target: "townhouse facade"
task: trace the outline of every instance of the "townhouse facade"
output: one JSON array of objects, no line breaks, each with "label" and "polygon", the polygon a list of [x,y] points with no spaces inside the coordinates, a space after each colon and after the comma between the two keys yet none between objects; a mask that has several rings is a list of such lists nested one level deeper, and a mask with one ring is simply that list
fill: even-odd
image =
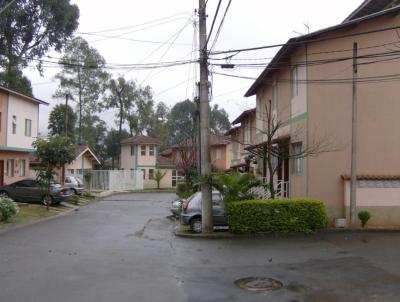
[{"label": "townhouse facade", "polygon": [[48,103],[33,97],[27,96],[6,88],[0,86],[0,185],[9,184],[29,176],[29,155],[34,151],[32,144],[38,135],[39,109],[39,105],[48,105]]},{"label": "townhouse facade", "polygon": [[165,175],[162,179],[160,185],[161,188],[168,188],[175,187],[179,177],[174,165],[168,158],[161,156],[160,151],[161,141],[155,138],[144,136],[132,136],[122,141],[121,146],[120,169],[127,170],[140,170],[143,174],[143,182],[144,188],[156,188],[157,184],[154,179],[154,175],[158,169]]},{"label": "townhouse facade", "polygon": [[253,143],[254,148],[262,146],[266,142],[265,132],[267,128],[265,107],[271,105],[273,118],[281,122],[281,126],[274,139],[276,148],[285,149],[290,156],[281,162],[275,180],[288,182],[288,196],[319,198],[325,202],[331,223],[338,218],[349,218],[349,180],[351,161],[353,78],[357,92],[357,125],[356,129],[357,159],[357,210],[369,210],[372,214],[371,225],[400,226],[400,161],[398,157],[400,153],[400,108],[398,84],[400,66],[398,29],[400,25],[400,10],[399,1],[377,1],[367,0],[340,24],[302,36],[290,39],[278,52],[270,63],[245,94],[246,97],[256,96],[256,127],[265,131],[257,131]]}]

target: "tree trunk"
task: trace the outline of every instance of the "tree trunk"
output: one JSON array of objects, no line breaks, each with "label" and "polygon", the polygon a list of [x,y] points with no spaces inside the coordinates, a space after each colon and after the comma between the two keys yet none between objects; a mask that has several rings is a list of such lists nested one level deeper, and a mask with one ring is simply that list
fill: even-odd
[{"label": "tree trunk", "polygon": [[83,107],[82,100],[82,94],[81,79],[80,68],[78,68],[78,86],[79,84],[78,90],[79,108],[79,122],[78,141],[78,145],[82,145],[82,111]]}]

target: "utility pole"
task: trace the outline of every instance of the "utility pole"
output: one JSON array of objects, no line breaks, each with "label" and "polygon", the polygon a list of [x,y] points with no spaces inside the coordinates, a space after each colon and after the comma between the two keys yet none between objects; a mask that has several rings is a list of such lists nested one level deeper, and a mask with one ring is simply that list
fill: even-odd
[{"label": "utility pole", "polygon": [[65,97],[65,111],[64,116],[65,114],[64,119],[64,126],[65,136],[68,136],[68,129],[67,131],[68,123],[68,106],[69,94],[67,93]]},{"label": "utility pole", "polygon": [[356,202],[357,178],[357,75],[358,71],[357,64],[358,51],[358,47],[357,43],[353,43],[353,66],[352,89],[352,132],[351,155],[351,178],[350,201],[350,222],[353,227],[356,223]]},{"label": "utility pole", "polygon": [[[67,138],[68,134],[68,129],[67,131],[68,123],[68,104],[69,94],[67,93],[65,97],[65,103],[64,120],[64,129],[65,135]],[[65,163],[62,167],[61,176],[61,183],[64,184],[65,178]]]},{"label": "utility pole", "polygon": [[209,97],[208,90],[209,86],[208,81],[208,65],[206,19],[206,7],[205,0],[199,0],[199,38],[200,60],[200,85],[199,89],[200,129],[200,140],[201,162],[201,175],[204,181],[201,186],[202,198],[202,233],[213,233],[212,203],[211,188],[211,184],[204,180],[209,178],[211,171],[210,146],[209,111]]}]

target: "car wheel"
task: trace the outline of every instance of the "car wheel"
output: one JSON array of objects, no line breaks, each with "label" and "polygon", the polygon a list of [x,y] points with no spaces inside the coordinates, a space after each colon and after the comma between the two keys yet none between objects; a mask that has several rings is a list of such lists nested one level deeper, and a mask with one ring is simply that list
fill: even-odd
[{"label": "car wheel", "polygon": [[9,194],[5,191],[0,191],[0,198],[8,198],[9,196]]},{"label": "car wheel", "polygon": [[53,200],[51,196],[47,195],[46,195],[42,197],[42,204],[46,206],[51,206],[53,202]]},{"label": "car wheel", "polygon": [[195,218],[193,218],[190,222],[190,228],[192,232],[197,233],[201,233],[202,231],[202,219],[199,217]]}]

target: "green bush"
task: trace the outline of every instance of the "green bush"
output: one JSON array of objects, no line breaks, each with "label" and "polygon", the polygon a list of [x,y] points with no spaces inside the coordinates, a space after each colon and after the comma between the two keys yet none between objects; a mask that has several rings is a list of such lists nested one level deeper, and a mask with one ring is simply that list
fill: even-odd
[{"label": "green bush", "polygon": [[318,200],[308,199],[276,199],[274,200],[258,200],[240,201],[232,202],[227,205],[228,209],[229,227],[231,232],[236,233],[271,233],[276,234],[299,233],[312,233],[319,229],[325,228],[327,224],[327,219],[326,208],[322,202]]},{"label": "green bush", "polygon": [[0,221],[8,221],[12,216],[16,215],[19,211],[18,205],[11,199],[10,198],[2,197],[4,198],[0,198]]},{"label": "green bush", "polygon": [[192,192],[191,194],[190,190],[185,182],[178,182],[176,186],[176,194],[181,198],[185,198],[189,197],[186,195],[192,195]]},{"label": "green bush", "polygon": [[360,219],[362,227],[364,228],[366,224],[369,220],[371,217],[371,216],[370,212],[366,211],[360,211],[358,214],[358,218]]}]

